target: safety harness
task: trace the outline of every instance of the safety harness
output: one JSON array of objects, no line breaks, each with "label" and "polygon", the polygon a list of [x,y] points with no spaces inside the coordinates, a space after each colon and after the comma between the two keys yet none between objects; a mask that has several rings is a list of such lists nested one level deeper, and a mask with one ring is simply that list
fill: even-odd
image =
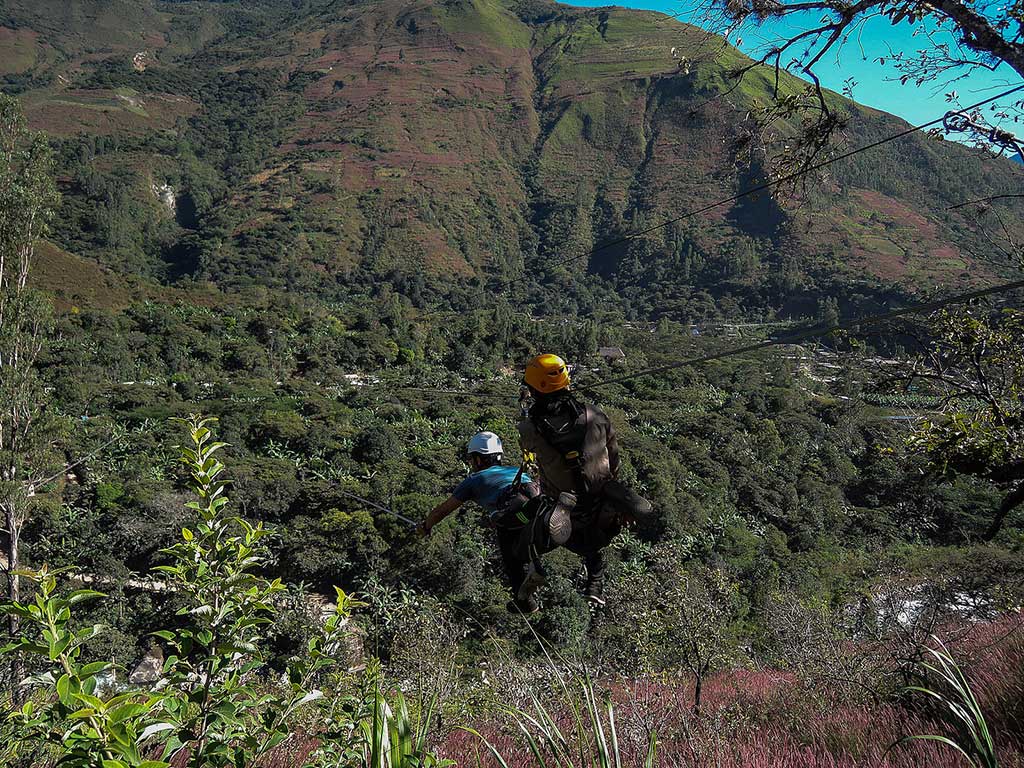
[{"label": "safety harness", "polygon": [[[527,462],[527,455],[525,450],[522,455],[521,462],[517,474],[508,492],[508,500],[519,494],[522,487],[522,480]],[[516,517],[521,523],[526,524],[530,521],[522,506],[516,512]]]}]

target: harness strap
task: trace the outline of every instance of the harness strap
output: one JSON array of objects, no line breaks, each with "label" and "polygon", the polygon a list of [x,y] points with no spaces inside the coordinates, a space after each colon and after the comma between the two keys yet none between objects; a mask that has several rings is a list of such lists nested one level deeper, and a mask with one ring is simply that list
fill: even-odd
[{"label": "harness strap", "polygon": [[512,485],[513,490],[517,492],[521,486],[527,460],[527,455],[525,451],[523,451],[520,465]]}]

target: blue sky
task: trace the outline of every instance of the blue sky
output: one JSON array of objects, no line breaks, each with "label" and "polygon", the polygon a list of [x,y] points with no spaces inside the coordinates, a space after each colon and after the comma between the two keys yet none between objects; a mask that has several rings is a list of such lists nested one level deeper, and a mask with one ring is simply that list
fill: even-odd
[{"label": "blue sky", "polygon": [[[1022,82],[1021,77],[1004,64],[996,73],[978,69],[968,78],[952,84],[946,84],[946,79],[916,87],[912,84],[902,85],[898,82],[898,73],[889,60],[885,66],[876,60],[890,55],[890,49],[912,52],[929,44],[923,36],[914,36],[914,27],[906,22],[895,27],[885,19],[876,17],[868,21],[861,30],[857,41],[851,41],[837,53],[829,52],[815,69],[824,86],[840,92],[846,79],[851,77],[858,82],[853,91],[853,97],[861,103],[896,114],[914,124],[922,123],[943,115],[951,106],[946,99],[946,93],[954,89],[958,94],[960,105],[969,105]],[[759,28],[749,23],[729,37],[734,44],[738,35],[741,41],[740,47],[751,56],[788,30],[799,29],[799,23],[813,24],[819,18],[816,14],[808,18],[771,22]],[[616,5],[653,10],[672,15],[678,14],[680,20],[698,24],[692,13],[684,10],[687,6],[677,0],[627,0]],[[606,6],[610,3],[591,0],[573,0],[574,5],[594,7]],[[1024,129],[1004,123],[1004,127],[1020,135]],[[1019,93],[1005,102],[1007,106],[1023,95]]]}]

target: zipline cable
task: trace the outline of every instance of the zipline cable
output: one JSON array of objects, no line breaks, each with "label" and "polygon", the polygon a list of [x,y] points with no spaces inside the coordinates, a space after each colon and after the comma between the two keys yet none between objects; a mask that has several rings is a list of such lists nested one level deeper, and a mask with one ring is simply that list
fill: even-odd
[{"label": "zipline cable", "polygon": [[[706,362],[716,361],[773,347],[785,345],[856,328],[874,325],[893,319],[909,315],[931,312],[950,306],[966,303],[981,298],[1024,288],[1024,280],[1018,280],[927,302],[923,302],[885,312],[846,320],[831,326],[815,326],[776,338],[670,363],[575,388],[579,392],[587,392],[602,387]],[[394,387],[391,391],[415,391],[471,397],[492,397],[512,400],[514,396],[495,393],[437,389],[422,387]]]},{"label": "zipline cable", "polygon": [[419,526],[419,523],[389,508],[342,489],[336,489],[340,494],[361,502],[392,516],[414,528]]},{"label": "zipline cable", "polygon": [[770,347],[790,344],[834,333],[877,324],[893,319],[909,315],[935,311],[951,305],[962,304],[980,298],[1024,288],[1024,279],[1010,282],[933,301],[921,303],[865,317],[848,320],[826,327],[814,327],[792,334],[712,354],[687,359],[604,380],[591,385],[580,387],[577,391],[584,392],[646,376],[650,376],[688,366],[722,359],[765,349]]},{"label": "zipline cable", "polygon": [[[549,276],[553,269],[591,256],[663,228],[757,193],[799,178],[804,175],[888,143],[942,123],[947,113],[942,116],[920,124],[911,126],[891,135],[777,178],[766,181],[730,196],[685,212],[678,216],[625,235],[584,252],[543,266],[544,276]],[[1023,90],[1024,83],[965,107],[962,111],[969,112]],[[521,276],[497,284],[492,290],[501,291],[521,281]],[[421,318],[447,311],[440,309],[422,313]]]},{"label": "zipline cable", "polygon": [[470,396],[480,398],[492,398],[509,399],[513,396],[507,394],[492,392],[460,390],[417,386],[403,386],[401,387],[391,387],[390,391],[416,392],[457,395],[460,396]]},{"label": "zipline cable", "polygon": [[99,454],[123,436],[115,435],[97,448],[81,457],[73,462],[65,465],[63,469],[52,475],[46,478],[29,480],[28,485],[31,487],[38,488],[47,485],[62,476]]}]

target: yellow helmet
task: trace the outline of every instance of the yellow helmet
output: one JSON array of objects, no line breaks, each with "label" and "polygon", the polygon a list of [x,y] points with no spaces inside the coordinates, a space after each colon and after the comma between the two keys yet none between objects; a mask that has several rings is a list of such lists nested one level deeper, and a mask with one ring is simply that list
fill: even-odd
[{"label": "yellow helmet", "polygon": [[570,377],[565,362],[558,356],[551,354],[542,354],[535,357],[527,364],[524,377],[525,383],[532,389],[541,393],[550,393],[565,389],[570,385]]}]

